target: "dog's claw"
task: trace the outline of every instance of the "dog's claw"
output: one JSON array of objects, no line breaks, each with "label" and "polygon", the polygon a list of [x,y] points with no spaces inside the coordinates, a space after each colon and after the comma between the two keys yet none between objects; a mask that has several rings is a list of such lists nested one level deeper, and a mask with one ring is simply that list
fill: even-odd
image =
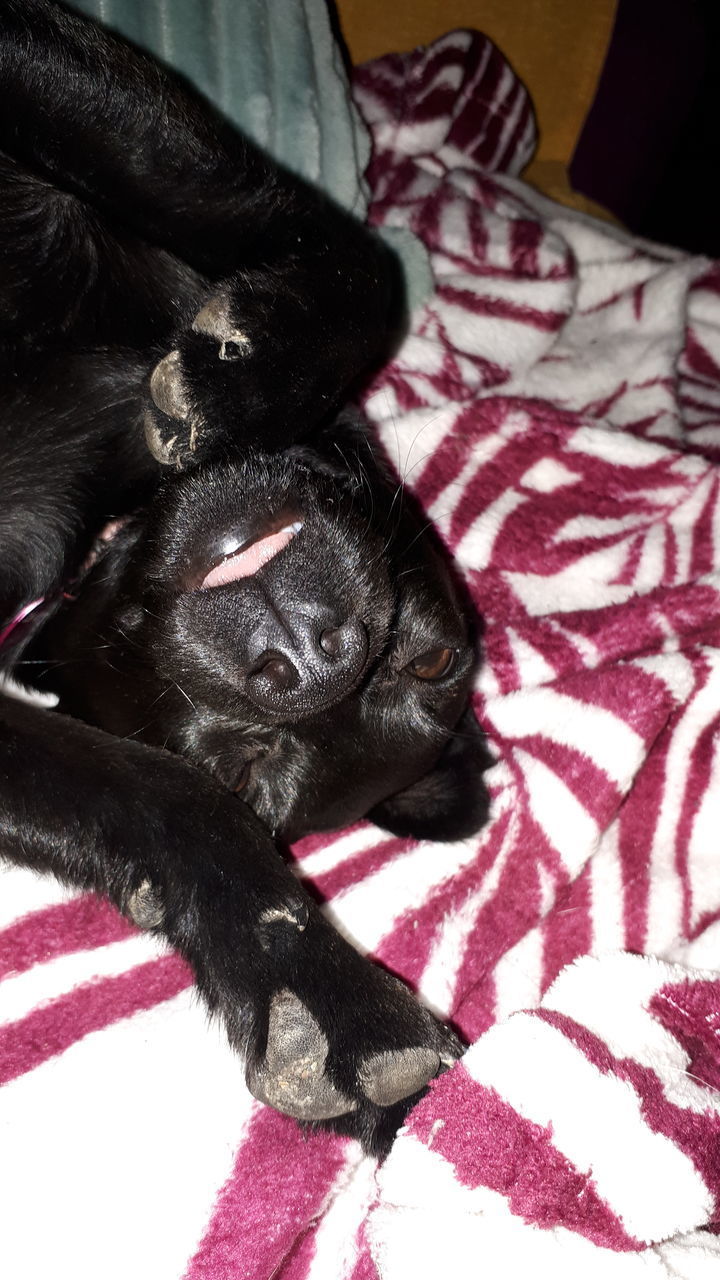
[{"label": "dog's claw", "polygon": [[413,1094],[425,1086],[440,1070],[441,1062],[439,1054],[435,1050],[422,1046],[417,1046],[398,1050],[387,1050],[373,1055],[364,1061],[359,1073],[359,1079],[364,1091],[370,1100],[380,1106],[387,1107]]},{"label": "dog's claw", "polygon": [[197,433],[195,427],[166,417],[160,418],[149,410],[145,415],[144,424],[145,438],[148,449],[155,459],[164,466],[175,466],[180,470],[194,461]]},{"label": "dog's claw", "polygon": [[165,916],[164,906],[158,894],[149,881],[145,880],[140,885],[130,896],[127,902],[126,912],[136,926],[141,929],[148,930],[159,927],[163,923]]},{"label": "dog's claw", "polygon": [[266,1054],[263,1062],[249,1065],[246,1074],[247,1085],[254,1097],[281,1112],[302,1120],[317,1120],[333,1118],[356,1109],[357,1103],[343,1095],[324,1073],[329,1044],[319,1025],[298,997],[287,989],[277,993],[271,1000]]}]

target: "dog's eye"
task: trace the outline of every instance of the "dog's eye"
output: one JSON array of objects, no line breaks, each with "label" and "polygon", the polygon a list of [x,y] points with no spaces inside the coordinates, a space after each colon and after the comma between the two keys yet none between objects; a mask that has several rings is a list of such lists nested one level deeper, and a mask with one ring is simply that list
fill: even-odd
[{"label": "dog's eye", "polygon": [[411,661],[407,667],[411,674],[420,679],[432,681],[441,679],[449,675],[454,668],[457,660],[457,651],[450,648],[438,648],[420,655]]}]

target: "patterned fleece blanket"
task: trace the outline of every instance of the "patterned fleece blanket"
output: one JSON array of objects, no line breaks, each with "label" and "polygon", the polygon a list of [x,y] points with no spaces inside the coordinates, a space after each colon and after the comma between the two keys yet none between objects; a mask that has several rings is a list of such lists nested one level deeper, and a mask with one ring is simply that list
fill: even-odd
[{"label": "patterned fleece blanket", "polygon": [[366,825],[297,846],[298,871],[324,896],[338,925],[454,1021],[472,1047],[415,1108],[382,1169],[353,1143],[328,1135],[309,1135],[248,1097],[239,1066],[194,999],[188,970],[153,939],[136,934],[107,905],[16,869],[3,872],[0,913],[0,1273],[14,1280],[71,1274],[74,1280],[408,1280],[442,1275],[587,1277],[617,1280],[717,1277],[720,1256],[720,653],[720,267],[646,244],[548,203],[514,179],[533,142],[527,97],[497,53],[480,37],[454,32],[427,51],[374,64],[358,76],[357,99],[374,133],[374,218],[416,231],[428,248],[436,286],[398,357],[373,388],[367,405],[385,447],[454,555],[484,622],[484,652],[475,705],[493,751],[491,820],[480,836],[455,845],[413,844]]}]

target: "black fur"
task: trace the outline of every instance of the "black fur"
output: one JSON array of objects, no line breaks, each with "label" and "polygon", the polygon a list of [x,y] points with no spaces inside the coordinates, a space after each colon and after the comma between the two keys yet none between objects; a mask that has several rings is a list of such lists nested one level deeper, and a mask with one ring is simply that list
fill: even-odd
[{"label": "black fur", "polygon": [[[248,1057],[248,1081],[258,1096],[303,1120],[330,1122],[382,1152],[418,1089],[457,1054],[457,1042],[390,975],[359,957],[328,924],[279,856],[275,843],[366,816],[404,835],[457,839],[476,830],[485,817],[483,742],[466,707],[474,656],[463,609],[442,556],[403,493],[385,473],[362,430],[340,407],[362,376],[388,354],[398,333],[397,272],[381,242],[324,198],[283,173],[153,63],[47,0],[0,0],[0,629],[37,597],[44,601],[6,638],[0,661],[17,679],[58,695],[60,713],[0,698],[0,852],[107,896],[140,923],[160,930],[190,961],[207,1004],[223,1018],[231,1042]],[[240,549],[276,534],[284,545],[256,571],[216,586],[205,578]],[[101,537],[106,523],[121,517],[112,539]]]}]

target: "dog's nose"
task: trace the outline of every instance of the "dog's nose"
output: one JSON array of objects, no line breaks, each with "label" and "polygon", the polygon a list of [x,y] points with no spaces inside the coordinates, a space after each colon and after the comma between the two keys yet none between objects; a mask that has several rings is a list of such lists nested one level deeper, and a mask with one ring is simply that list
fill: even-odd
[{"label": "dog's nose", "polygon": [[352,688],[364,668],[368,653],[368,633],[362,621],[353,617],[338,625],[328,625],[327,616],[321,611],[308,610],[297,616],[278,634],[272,636],[271,642],[255,661],[246,681],[247,692],[253,701],[265,710],[306,716],[334,704]]}]

